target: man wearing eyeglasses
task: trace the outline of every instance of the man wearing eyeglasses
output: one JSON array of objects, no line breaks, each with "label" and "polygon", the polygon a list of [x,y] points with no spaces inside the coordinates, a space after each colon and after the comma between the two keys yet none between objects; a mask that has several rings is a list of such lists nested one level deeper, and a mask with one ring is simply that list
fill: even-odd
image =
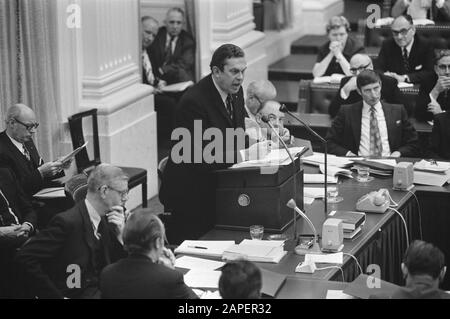
[{"label": "man wearing eyeglasses", "polygon": [[[373,65],[372,60],[367,54],[355,54],[350,61],[350,70],[353,76],[344,77],[341,81],[339,90],[329,107],[329,113],[331,117],[335,117],[340,109],[341,105],[353,104],[363,99],[357,90],[356,78],[359,73],[364,70],[373,70]],[[393,104],[403,104],[403,97],[397,85],[396,79],[383,74],[379,74],[381,81],[381,100]],[[410,115],[410,106],[404,105]]]},{"label": "man wearing eyeglasses", "polygon": [[15,104],[7,110],[5,119],[6,125],[6,130],[0,133],[0,167],[5,167],[10,169],[16,176],[25,193],[31,198],[31,196],[45,187],[51,186],[51,180],[55,178],[60,177],[63,170],[70,162],[63,165],[60,161],[44,162],[37,150],[32,139],[39,125],[36,121],[36,117],[34,111],[24,104]]},{"label": "man wearing eyeglasses", "polygon": [[434,71],[421,86],[419,92],[419,96],[417,100],[416,110],[416,119],[423,121],[428,121],[433,120],[433,117],[439,114],[450,110],[450,50],[438,50],[436,53],[435,65],[434,66]]},{"label": "man wearing eyeglasses", "polygon": [[432,45],[427,41],[416,35],[416,31],[411,16],[405,14],[395,18],[391,26],[392,37],[383,41],[377,61],[379,70],[385,74],[394,78],[400,83],[415,83],[422,84],[427,76],[433,69],[433,52]]},{"label": "man wearing eyeglasses", "polygon": [[105,266],[126,256],[123,246],[122,235],[127,214],[124,210],[124,205],[128,198],[128,178],[120,168],[107,164],[100,164],[89,175],[86,199],[69,210],[55,216],[47,227],[22,247],[16,258],[28,286],[23,288],[39,298],[99,298],[99,286],[98,282],[100,273]]}]

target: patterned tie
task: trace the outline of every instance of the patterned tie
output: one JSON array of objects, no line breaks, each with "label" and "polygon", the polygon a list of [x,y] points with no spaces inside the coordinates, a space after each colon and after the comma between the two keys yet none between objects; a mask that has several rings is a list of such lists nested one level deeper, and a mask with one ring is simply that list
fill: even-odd
[{"label": "patterned tie", "polygon": [[154,85],[154,77],[150,60],[147,52],[145,50],[142,54],[143,63],[143,67],[145,71],[145,74],[147,78],[147,82],[151,85]]},{"label": "patterned tie", "polygon": [[31,159],[30,154],[26,147],[25,148],[25,144],[22,144],[23,149],[23,153],[24,155],[27,159],[29,162]]},{"label": "patterned tie", "polygon": [[403,50],[403,63],[405,71],[405,73],[409,73],[410,71],[410,69],[408,57],[408,53],[406,47],[404,47]]},{"label": "patterned tie", "polygon": [[373,156],[381,156],[382,154],[382,147],[381,138],[376,115],[376,111],[374,106],[373,105],[370,109],[370,155]]},{"label": "patterned tie", "polygon": [[227,97],[226,102],[226,107],[228,114],[229,115],[231,120],[233,121],[233,103],[232,96],[230,93]]},{"label": "patterned tie", "polygon": [[165,49],[165,63],[168,63],[170,59],[172,56],[172,46],[175,39],[175,36],[170,36],[170,39]]}]

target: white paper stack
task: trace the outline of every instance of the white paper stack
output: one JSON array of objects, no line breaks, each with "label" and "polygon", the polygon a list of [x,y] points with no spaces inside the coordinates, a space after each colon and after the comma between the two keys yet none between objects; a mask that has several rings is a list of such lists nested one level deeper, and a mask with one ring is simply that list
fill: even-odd
[{"label": "white paper stack", "polygon": [[224,251],[223,255],[223,259],[227,260],[246,259],[251,261],[258,262],[278,263],[287,253],[284,249],[284,241],[251,240],[245,239],[239,244],[231,246]]},{"label": "white paper stack", "polygon": [[[328,154],[327,157],[328,162],[328,166],[334,166],[342,168],[350,165],[354,163],[352,160],[346,157],[338,157],[334,155]],[[303,162],[309,164],[319,166],[320,164],[324,164],[325,160],[325,158],[324,153],[314,152],[314,154],[310,156],[302,158]]]},{"label": "white paper stack", "polygon": [[434,186],[442,186],[447,183],[450,183],[450,163],[444,162],[436,162],[435,164],[425,160],[420,160],[422,161],[414,163],[414,184],[420,184]]},{"label": "white paper stack", "polygon": [[214,257],[222,257],[223,252],[229,247],[236,243],[233,241],[219,241],[209,240],[211,241],[203,240],[186,240],[173,251],[177,254],[189,254],[205,256]]}]

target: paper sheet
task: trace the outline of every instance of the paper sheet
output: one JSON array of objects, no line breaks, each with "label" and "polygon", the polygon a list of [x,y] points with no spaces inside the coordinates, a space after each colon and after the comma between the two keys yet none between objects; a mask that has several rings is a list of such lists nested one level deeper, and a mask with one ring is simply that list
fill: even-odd
[{"label": "paper sheet", "polygon": [[175,249],[175,253],[183,253],[188,254],[201,255],[215,257],[222,257],[223,251],[235,243],[234,241],[218,241],[210,240],[212,241],[190,240],[184,240],[182,244]]},{"label": "paper sheet", "polygon": [[397,165],[397,161],[394,159],[370,159],[371,162],[375,162],[378,163],[383,164],[394,167]]},{"label": "paper sheet", "polygon": [[304,197],[304,205],[310,205],[314,202],[315,198],[309,197]]},{"label": "paper sheet", "polygon": [[63,163],[64,163],[71,159],[72,158],[84,148],[87,146],[88,142],[87,140],[83,145],[77,148],[59,160]]},{"label": "paper sheet", "polygon": [[64,190],[64,187],[53,187],[51,188],[45,188],[33,195],[33,197],[38,198],[62,198],[66,197]]},{"label": "paper sheet", "polygon": [[185,90],[194,84],[192,81],[185,81],[187,82],[182,82],[176,83],[169,85],[166,86],[161,89],[162,92],[181,92]]},{"label": "paper sheet", "polygon": [[191,270],[184,275],[184,280],[187,286],[191,287],[200,288],[208,288],[217,289],[219,280],[221,275],[221,271],[215,271],[195,270]]},{"label": "paper sheet", "polygon": [[327,292],[326,299],[356,299],[350,295],[343,293],[343,290],[328,290]]},{"label": "paper sheet", "polygon": [[325,187],[304,187],[304,195],[305,197],[316,198],[321,198],[325,197],[324,188]]},{"label": "paper sheet", "polygon": [[[314,184],[323,184],[324,182],[324,174],[304,174],[304,183],[307,184],[309,183]],[[328,176],[327,181],[328,184],[336,184],[337,182],[337,178],[333,176]]]},{"label": "paper sheet", "polygon": [[311,262],[318,263],[342,264],[343,262],[343,254],[344,253],[340,252],[339,253],[327,254],[306,254],[305,257],[305,263]]},{"label": "paper sheet", "polygon": [[199,269],[208,270],[215,270],[225,265],[225,263],[223,262],[215,261],[202,258],[193,257],[189,256],[182,256],[178,258],[177,258],[175,263],[175,267],[189,269],[196,269],[201,270]]}]

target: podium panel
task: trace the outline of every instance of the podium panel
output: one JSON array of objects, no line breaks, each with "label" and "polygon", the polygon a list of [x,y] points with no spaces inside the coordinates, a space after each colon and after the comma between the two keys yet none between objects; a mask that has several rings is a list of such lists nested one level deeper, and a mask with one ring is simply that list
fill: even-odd
[{"label": "podium panel", "polygon": [[[264,226],[266,232],[277,233],[281,233],[285,231],[293,221],[294,215],[293,210],[287,207],[286,204],[290,199],[294,197],[293,190],[293,169],[291,165],[281,166],[275,174],[261,174],[260,168],[236,169],[230,169],[217,171],[216,207],[216,228],[239,230],[247,230],[250,225],[260,224]],[[296,168],[297,196],[296,201],[299,208],[303,209],[303,169],[300,164],[300,160],[296,159]]]}]

